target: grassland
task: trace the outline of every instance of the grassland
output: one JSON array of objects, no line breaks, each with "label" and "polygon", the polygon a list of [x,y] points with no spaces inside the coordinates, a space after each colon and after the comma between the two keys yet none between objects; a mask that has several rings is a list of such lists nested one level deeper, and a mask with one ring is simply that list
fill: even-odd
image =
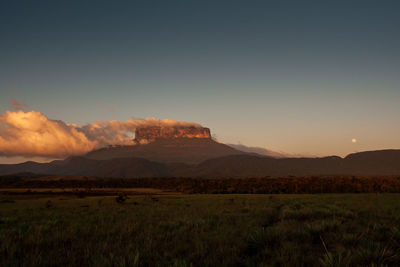
[{"label": "grassland", "polygon": [[132,195],[124,201],[117,202],[116,197],[102,196],[79,198],[72,196],[0,195],[0,266],[281,266],[400,266],[400,194],[336,194],[314,195],[283,195]]}]

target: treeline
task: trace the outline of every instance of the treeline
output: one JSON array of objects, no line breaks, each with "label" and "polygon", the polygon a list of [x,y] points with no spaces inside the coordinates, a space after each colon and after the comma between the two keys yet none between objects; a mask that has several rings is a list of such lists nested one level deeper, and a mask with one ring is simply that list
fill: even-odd
[{"label": "treeline", "polygon": [[154,188],[192,194],[229,194],[233,193],[240,194],[250,193],[254,194],[305,193],[400,193],[400,177],[351,177],[345,176],[323,177],[288,177],[274,178],[268,177],[264,178],[218,179],[186,178],[136,178],[128,179],[77,177],[73,178],[69,177],[55,177],[43,179],[35,177],[8,176],[0,177],[0,188],[85,188],[89,189],[102,188]]}]

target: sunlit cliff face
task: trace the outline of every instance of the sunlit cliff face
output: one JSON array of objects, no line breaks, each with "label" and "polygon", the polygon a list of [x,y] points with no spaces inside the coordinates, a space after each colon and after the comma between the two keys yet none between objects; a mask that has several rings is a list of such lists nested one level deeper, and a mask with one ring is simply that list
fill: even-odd
[{"label": "sunlit cliff face", "polygon": [[209,130],[203,132],[196,129],[206,129],[195,123],[175,121],[167,119],[163,120],[159,120],[154,118],[142,119],[132,119],[124,122],[118,121],[100,121],[84,125],[71,124],[58,120],[51,120],[41,113],[36,111],[25,112],[21,110],[16,111],[6,111],[5,114],[0,114],[0,156],[24,156],[29,157],[36,156],[52,158],[61,158],[73,155],[81,155],[95,149],[111,145],[134,145],[135,143],[132,139],[133,134],[137,128],[145,129],[151,127],[157,126],[162,128],[162,134],[170,136],[179,136],[192,137],[209,136]]},{"label": "sunlit cliff face", "polygon": [[148,143],[160,138],[170,139],[171,138],[203,138],[210,139],[211,137],[209,128],[190,126],[169,126],[165,127],[159,126],[153,126],[149,127],[144,127],[136,128],[135,133],[135,142],[140,143]]}]

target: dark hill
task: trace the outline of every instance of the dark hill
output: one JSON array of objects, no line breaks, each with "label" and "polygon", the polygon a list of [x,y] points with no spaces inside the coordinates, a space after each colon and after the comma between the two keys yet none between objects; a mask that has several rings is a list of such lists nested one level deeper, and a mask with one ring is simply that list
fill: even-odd
[{"label": "dark hill", "polygon": [[192,171],[192,173],[200,177],[232,177],[236,178],[245,177],[281,176],[298,176],[315,175],[338,174],[341,170],[340,166],[343,164],[342,159],[338,157],[314,158],[295,158],[279,159],[275,158],[250,155],[233,155],[214,159],[208,160],[196,166]]},{"label": "dark hill", "polygon": [[54,161],[50,163],[35,163],[37,164],[26,163],[15,165],[0,165],[0,175],[8,175],[23,172],[52,175],[79,176],[107,177],[118,178],[124,178],[128,177],[132,178],[141,177],[162,177],[170,175],[167,168],[163,163],[152,162],[141,158],[123,158],[107,160],[94,160],[81,157],[71,157],[63,161]]},{"label": "dark hill", "polygon": [[[25,172],[39,174],[78,176],[109,177],[123,178],[128,177],[201,177],[220,178],[231,177],[240,178],[244,177],[287,176],[349,175],[366,176],[379,176],[400,175],[400,150],[383,150],[351,154],[343,159],[339,157],[309,158],[286,158],[280,159],[269,157],[244,154],[232,155],[209,159],[197,164],[190,164],[174,162],[157,162],[135,157],[115,158],[101,160],[84,157],[72,157],[62,161],[54,161],[50,163],[39,163],[29,162],[12,165],[0,165],[0,175],[6,175]],[[173,161],[177,161],[179,157],[188,156],[192,156],[192,161],[211,154],[201,154],[204,148],[194,146],[194,152],[187,147],[188,151],[184,151],[184,146],[180,147],[179,144],[172,144],[170,154],[176,156]],[[152,156],[161,158],[166,157],[168,148],[164,143],[164,154]],[[92,152],[92,156],[110,155],[99,151]],[[114,157],[121,156],[121,154],[113,153]],[[114,152],[120,152],[124,150],[110,150]],[[216,142],[215,148],[220,148]],[[130,155],[129,148],[126,155]],[[179,146],[178,152],[174,150]],[[196,158],[196,150],[199,154]]]},{"label": "dark hill", "polygon": [[201,177],[251,177],[274,176],[297,176],[320,175],[347,175],[370,176],[377,176],[400,175],[400,150],[383,150],[379,151],[373,151],[351,154],[343,159],[335,156],[319,158],[284,158],[280,159],[269,157],[246,155],[234,155],[208,160],[196,166],[194,173]]},{"label": "dark hill", "polygon": [[346,165],[347,170],[351,172],[356,175],[362,175],[366,172],[372,175],[396,175],[400,174],[400,150],[380,150],[378,151],[372,151],[356,153],[350,154],[344,158]]}]

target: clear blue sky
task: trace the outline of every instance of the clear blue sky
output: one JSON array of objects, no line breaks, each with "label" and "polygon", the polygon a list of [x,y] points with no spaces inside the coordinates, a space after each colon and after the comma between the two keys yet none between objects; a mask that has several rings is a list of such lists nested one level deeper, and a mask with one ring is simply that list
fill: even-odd
[{"label": "clear blue sky", "polygon": [[50,118],[83,125],[98,120],[126,120],[132,117],[154,117],[196,122],[210,128],[220,141],[228,143],[241,143],[289,153],[315,155],[344,155],[357,151],[400,147],[400,1],[369,1],[193,1],[1,1],[0,9],[0,114],[10,109],[9,103],[12,98],[25,101],[32,109],[43,113]]}]

